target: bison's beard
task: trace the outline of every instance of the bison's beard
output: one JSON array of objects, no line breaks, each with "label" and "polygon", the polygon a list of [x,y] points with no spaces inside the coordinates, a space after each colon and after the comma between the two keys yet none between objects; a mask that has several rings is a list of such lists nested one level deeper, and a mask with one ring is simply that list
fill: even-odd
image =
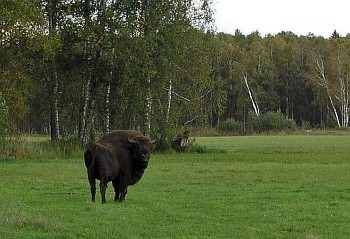
[{"label": "bison's beard", "polygon": [[148,160],[146,161],[139,161],[137,165],[138,168],[141,168],[146,169],[148,166]]},{"label": "bison's beard", "polygon": [[133,156],[136,167],[141,168],[147,168],[149,160],[149,154],[138,154],[134,153],[134,156]]}]

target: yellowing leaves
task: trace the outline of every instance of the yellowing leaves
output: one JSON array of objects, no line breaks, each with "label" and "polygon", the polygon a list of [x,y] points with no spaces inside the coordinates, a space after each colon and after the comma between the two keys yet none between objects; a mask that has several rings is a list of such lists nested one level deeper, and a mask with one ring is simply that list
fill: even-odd
[{"label": "yellowing leaves", "polygon": [[15,70],[13,71],[7,70],[0,75],[0,91],[2,91],[4,100],[5,100],[8,107],[9,117],[10,121],[16,121],[20,120],[24,118],[27,112],[25,96],[27,90],[28,84],[28,78],[24,74],[20,72]]}]

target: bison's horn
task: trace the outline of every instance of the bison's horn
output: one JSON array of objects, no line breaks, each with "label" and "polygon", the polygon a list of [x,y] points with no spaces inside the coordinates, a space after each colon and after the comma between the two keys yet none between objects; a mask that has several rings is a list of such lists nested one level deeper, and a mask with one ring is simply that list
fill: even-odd
[{"label": "bison's horn", "polygon": [[138,143],[138,141],[134,139],[130,138],[128,138],[128,142],[132,143],[133,144]]}]

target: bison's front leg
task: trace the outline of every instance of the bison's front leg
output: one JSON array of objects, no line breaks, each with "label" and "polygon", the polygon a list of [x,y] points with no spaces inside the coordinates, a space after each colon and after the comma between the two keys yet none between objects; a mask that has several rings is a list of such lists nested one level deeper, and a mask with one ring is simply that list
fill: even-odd
[{"label": "bison's front leg", "polygon": [[124,190],[119,193],[118,197],[118,201],[122,202],[126,200],[125,199],[127,192],[127,188],[124,189]]},{"label": "bison's front leg", "polygon": [[114,201],[118,201],[119,189],[119,181],[115,180],[111,182],[113,183],[112,184],[114,188],[115,194]]},{"label": "bison's front leg", "polygon": [[121,183],[123,182],[119,180],[117,181],[112,181],[115,192],[115,196],[114,200],[117,201],[121,202],[125,201],[125,197],[127,193],[127,184],[123,183]]}]

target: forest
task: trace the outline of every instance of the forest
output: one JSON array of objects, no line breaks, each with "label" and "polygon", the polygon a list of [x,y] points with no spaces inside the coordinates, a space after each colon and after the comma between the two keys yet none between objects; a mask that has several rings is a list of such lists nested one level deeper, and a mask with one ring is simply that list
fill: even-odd
[{"label": "forest", "polygon": [[283,128],[347,128],[349,124],[350,36],[340,36],[335,29],[328,38],[313,35],[299,36],[290,31],[262,36],[258,31],[245,36],[237,29],[234,35],[216,32],[211,0],[60,0],[1,0],[0,8],[0,134],[49,134],[52,141],[68,136],[73,136],[83,144],[95,138],[95,134],[117,129],[138,129],[146,132],[159,140],[167,140],[187,128],[209,128],[234,130],[241,133]]}]

